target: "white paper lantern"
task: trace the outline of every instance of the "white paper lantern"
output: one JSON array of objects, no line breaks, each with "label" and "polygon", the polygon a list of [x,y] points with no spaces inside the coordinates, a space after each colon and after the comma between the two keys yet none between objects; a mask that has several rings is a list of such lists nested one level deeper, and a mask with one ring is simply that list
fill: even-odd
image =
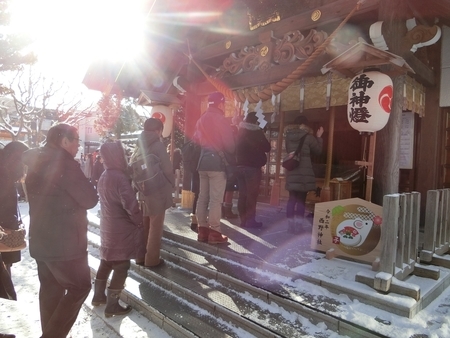
[{"label": "white paper lantern", "polygon": [[161,105],[157,105],[152,107],[151,114],[150,116],[153,118],[157,118],[163,122],[164,127],[162,135],[163,137],[167,137],[171,135],[172,128],[173,124],[173,115],[172,110],[170,107]]},{"label": "white paper lantern", "polygon": [[372,133],[381,129],[387,124],[391,110],[391,105],[393,94],[393,84],[391,79],[388,75],[375,71],[367,71],[356,76],[351,80],[348,93],[348,112],[347,116],[351,127],[363,133]]}]

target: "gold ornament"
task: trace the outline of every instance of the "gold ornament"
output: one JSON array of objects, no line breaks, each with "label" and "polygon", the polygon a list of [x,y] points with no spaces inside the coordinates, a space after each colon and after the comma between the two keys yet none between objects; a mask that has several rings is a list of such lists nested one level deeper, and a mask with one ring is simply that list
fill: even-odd
[{"label": "gold ornament", "polygon": [[320,19],[321,15],[321,11],[319,10],[315,10],[311,15],[311,16],[312,21],[318,21]]},{"label": "gold ornament", "polygon": [[265,46],[261,48],[260,54],[263,58],[264,57],[268,54],[269,50],[268,46]]},{"label": "gold ornament", "polygon": [[228,40],[225,45],[225,48],[228,49],[231,47],[231,42],[232,41]]}]

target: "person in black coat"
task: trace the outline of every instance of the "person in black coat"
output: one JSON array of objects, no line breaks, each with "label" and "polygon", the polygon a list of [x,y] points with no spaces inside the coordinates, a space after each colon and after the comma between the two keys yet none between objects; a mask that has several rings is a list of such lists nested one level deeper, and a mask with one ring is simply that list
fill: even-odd
[{"label": "person in black coat", "polygon": [[97,155],[96,158],[96,159],[93,165],[92,171],[92,175],[91,180],[95,187],[97,187],[99,179],[104,170],[103,159],[102,161],[101,155]]},{"label": "person in black coat", "polygon": [[238,187],[239,191],[238,204],[238,210],[241,223],[241,227],[254,228],[262,228],[262,222],[257,222],[255,218],[256,214],[256,206],[259,193],[259,188],[262,176],[261,167],[267,164],[267,154],[270,150],[270,144],[259,126],[257,117],[255,112],[249,112],[242,123],[239,124],[239,128],[236,146],[236,153],[238,172]]},{"label": "person in black coat", "polygon": [[[21,158],[23,152],[28,150],[28,146],[21,142],[14,141],[7,144],[0,152],[0,226],[7,229],[17,230],[22,222],[18,210],[18,192],[16,188],[16,182],[20,180],[24,174],[24,167]],[[21,259],[21,251],[16,251],[14,252],[6,252],[1,254],[4,263],[9,273],[12,273],[10,269],[13,263],[18,263]]]},{"label": "person in black coat", "polygon": [[316,189],[316,181],[311,160],[311,155],[319,155],[322,151],[323,145],[323,141],[321,137],[324,131],[322,126],[317,131],[315,136],[312,129],[309,126],[309,122],[305,116],[298,116],[294,121],[294,125],[289,125],[284,129],[285,137],[285,145],[287,153],[293,153],[297,148],[302,137],[304,137],[303,145],[299,153],[300,163],[298,167],[291,171],[286,171],[286,183],[285,188],[289,193],[289,197],[286,208],[286,216],[288,220],[288,232],[296,233],[300,233],[304,227],[304,218],[306,197],[308,192]]},{"label": "person in black coat", "polygon": [[29,167],[25,182],[29,200],[30,225],[29,230],[29,253],[36,261],[40,285],[39,298],[42,338],[66,337],[78,316],[79,311],[91,288],[91,280],[87,249],[87,210],[92,208],[98,203],[98,197],[95,189],[83,173],[78,162],[74,158],[78,152],[79,140],[77,129],[67,124],[57,124],[49,129],[45,146],[27,151],[22,155],[23,163]]}]

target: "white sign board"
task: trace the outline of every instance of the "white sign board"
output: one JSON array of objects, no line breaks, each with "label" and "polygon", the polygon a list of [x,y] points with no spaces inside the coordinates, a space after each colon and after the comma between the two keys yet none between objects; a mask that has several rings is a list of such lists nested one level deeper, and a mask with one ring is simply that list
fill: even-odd
[{"label": "white sign board", "polygon": [[413,169],[413,162],[414,140],[414,112],[403,112],[402,115],[401,133],[400,140],[400,152],[399,165],[400,169]]}]

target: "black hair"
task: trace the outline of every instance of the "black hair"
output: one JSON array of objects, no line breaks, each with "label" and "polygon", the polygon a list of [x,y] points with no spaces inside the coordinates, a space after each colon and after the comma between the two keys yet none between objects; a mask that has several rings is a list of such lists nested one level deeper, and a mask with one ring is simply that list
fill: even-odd
[{"label": "black hair", "polygon": [[158,131],[163,130],[164,126],[161,120],[154,118],[150,118],[146,120],[144,124],[144,130],[147,131]]},{"label": "black hair", "polygon": [[46,143],[52,146],[56,147],[60,147],[61,142],[64,137],[66,137],[70,140],[73,140],[77,138],[77,129],[74,127],[67,124],[61,123],[50,128],[47,134]]}]

